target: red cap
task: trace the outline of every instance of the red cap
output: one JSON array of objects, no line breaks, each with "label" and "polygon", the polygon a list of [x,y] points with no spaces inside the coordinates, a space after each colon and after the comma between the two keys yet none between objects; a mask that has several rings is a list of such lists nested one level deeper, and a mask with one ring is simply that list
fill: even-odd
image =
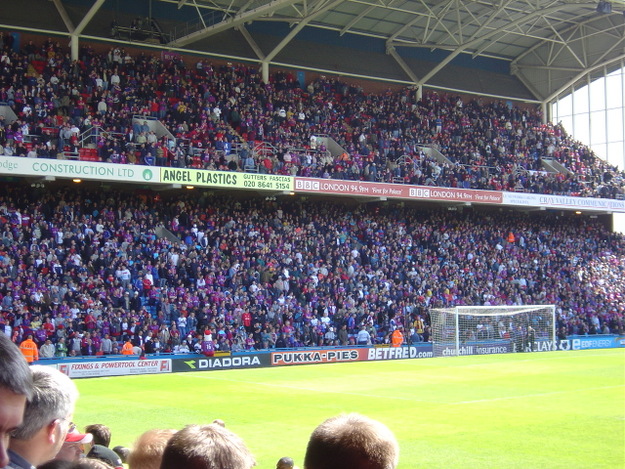
[{"label": "red cap", "polygon": [[93,435],[90,433],[84,433],[86,434],[79,433],[76,429],[74,431],[66,435],[65,441],[69,443],[74,443],[87,444],[93,442]]}]

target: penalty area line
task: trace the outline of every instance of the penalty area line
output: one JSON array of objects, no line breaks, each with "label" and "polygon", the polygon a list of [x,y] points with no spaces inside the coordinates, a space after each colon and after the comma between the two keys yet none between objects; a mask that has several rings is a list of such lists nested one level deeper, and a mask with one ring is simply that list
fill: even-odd
[{"label": "penalty area line", "polygon": [[282,388],[319,393],[323,393],[370,398],[381,398],[389,400],[398,400],[414,402],[423,402],[436,403],[433,401],[420,399],[416,399],[412,397],[393,396],[372,394],[349,392],[328,390],[329,389],[319,389],[283,384],[249,381],[226,378],[192,375],[187,375],[187,377],[201,379],[215,380],[253,385]]},{"label": "penalty area line", "polygon": [[527,394],[515,396],[506,396],[493,398],[473,400],[461,401],[447,404],[450,405],[462,405],[478,403],[491,402],[509,400],[529,398],[551,396],[581,392],[605,390],[625,387],[625,385],[615,385],[613,386],[609,386],[590,388],[585,388],[563,391],[556,391],[544,393]]}]

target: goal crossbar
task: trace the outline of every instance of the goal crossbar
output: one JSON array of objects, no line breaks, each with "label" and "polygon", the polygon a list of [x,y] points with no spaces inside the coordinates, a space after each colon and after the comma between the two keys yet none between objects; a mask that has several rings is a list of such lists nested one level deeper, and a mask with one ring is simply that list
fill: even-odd
[{"label": "goal crossbar", "polygon": [[520,307],[511,307],[507,306],[505,307],[481,306],[460,306],[453,308],[443,308],[433,309],[433,311],[439,311],[451,314],[459,314],[461,313],[469,315],[471,314],[481,316],[509,316],[521,313],[531,312],[551,307],[553,305],[528,305]]},{"label": "goal crossbar", "polygon": [[545,350],[544,344],[554,346],[556,338],[555,321],[555,305],[520,305],[516,306],[459,306],[452,308],[431,309],[433,347],[435,356],[503,353]]}]

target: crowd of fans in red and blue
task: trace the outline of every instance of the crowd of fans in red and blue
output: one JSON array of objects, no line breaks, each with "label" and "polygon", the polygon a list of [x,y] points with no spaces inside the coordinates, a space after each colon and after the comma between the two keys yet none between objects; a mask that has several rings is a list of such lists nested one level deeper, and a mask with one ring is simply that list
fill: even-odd
[{"label": "crowd of fans in red and blue", "polygon": [[[327,345],[358,345],[363,327],[370,337],[365,343],[388,343],[391,332],[402,325],[407,344],[431,340],[430,308],[460,305],[507,305],[556,304],[558,336],[624,333],[624,238],[589,218],[465,210],[422,210],[400,206],[350,206],[293,199],[243,198],[187,192],[166,197],[145,190],[129,193],[71,188],[50,190],[6,183],[0,191],[0,326],[18,344],[32,334],[44,357],[119,353],[127,340],[148,353],[197,351],[204,341],[205,352]],[[162,235],[165,228],[181,240],[179,244]],[[511,332],[495,328],[499,338]]]},{"label": "crowd of fans in red and blue", "polygon": [[[64,150],[79,150],[79,136],[92,130],[98,139],[97,159],[106,162],[199,168],[230,171],[255,171],[278,174],[468,188],[614,198],[623,196],[623,176],[617,168],[595,157],[589,148],[571,139],[559,125],[544,124],[541,112],[498,101],[491,102],[426,91],[420,100],[411,88],[375,94],[334,78],[321,77],[304,87],[288,72],[275,72],[265,84],[256,67],[226,63],[217,66],[203,59],[190,66],[177,56],[164,59],[144,53],[130,54],[116,45],[106,53],[98,53],[84,44],[76,61],[71,61],[69,51],[50,39],[35,44],[31,40],[17,48],[10,33],[0,35],[0,102],[7,102],[19,118],[9,125],[0,121],[0,150],[1,154],[55,159]],[[174,137],[157,137],[150,126],[132,117],[141,115],[160,120]],[[333,158],[318,138],[329,135],[346,150]],[[554,159],[566,169],[558,172],[545,171],[543,160]],[[423,145],[437,148],[449,162],[425,155]],[[270,145],[272,151],[253,151],[260,144]]]},{"label": "crowd of fans in red and blue", "polygon": [[[390,205],[384,209],[305,201],[188,193],[157,196],[151,191],[116,192],[71,188],[33,188],[7,182],[0,190],[0,326],[18,344],[32,334],[44,357],[119,353],[127,340],[146,352],[195,351],[208,341],[212,352],[327,345],[388,343],[391,331],[403,326],[408,344],[431,340],[430,308],[463,305],[556,304],[558,336],[624,332],[624,239],[594,220],[541,213],[542,217],[502,212],[426,210]],[[28,43],[15,53],[6,33],[0,39],[0,100],[8,103],[18,116],[16,123],[0,125],[0,144],[4,155],[55,159],[62,149],[77,145],[77,134],[99,127],[98,153],[101,161],[240,171],[254,167],[260,172],[309,176],[591,196],[616,197],[622,193],[621,173],[566,136],[561,127],[542,123],[540,114],[501,103],[485,103],[429,92],[418,102],[410,89],[375,95],[338,80],[320,78],[303,90],[289,73],[276,73],[266,85],[253,67],[227,64],[215,67],[203,60],[191,67],[142,54],[132,57],[115,46],[105,55],[84,47],[77,62],[56,42]],[[131,117],[138,114],[160,119],[177,139],[159,139]],[[310,136],[330,135],[347,150],[334,159]],[[541,158],[552,157],[571,170],[571,174],[541,172]],[[439,164],[418,149],[423,144],[435,145],[453,164]],[[262,140],[278,149],[274,154],[254,154],[252,146]],[[181,241],[162,235],[165,228]]]}]

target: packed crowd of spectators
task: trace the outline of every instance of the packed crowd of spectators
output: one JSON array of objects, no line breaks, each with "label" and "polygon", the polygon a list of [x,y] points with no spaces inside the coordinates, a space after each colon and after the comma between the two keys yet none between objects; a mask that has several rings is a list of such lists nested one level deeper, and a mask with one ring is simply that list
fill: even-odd
[{"label": "packed crowd of spectators", "polygon": [[[425,211],[399,206],[377,207],[322,204],[289,198],[275,200],[191,193],[160,195],[150,192],[121,193],[72,188],[41,189],[6,182],[0,190],[0,327],[19,344],[31,334],[38,346],[54,345],[45,356],[84,355],[118,353],[126,340],[149,353],[161,351],[231,351],[284,347],[358,344],[362,329],[370,336],[366,343],[388,343],[393,330],[403,325],[408,343],[431,340],[430,308],[460,305],[504,305],[557,304],[558,335],[624,333],[624,238],[588,219],[493,212],[433,210]],[[163,228],[178,236],[180,244],[159,236]]]},{"label": "packed crowd of spectators", "polygon": [[[367,93],[361,88],[333,78],[321,77],[303,87],[291,73],[276,72],[266,85],[255,67],[233,64],[214,65],[203,59],[191,67],[174,54],[163,59],[143,53],[132,55],[116,45],[107,53],[98,53],[86,45],[81,48],[79,61],[72,61],[68,51],[50,38],[37,45],[30,41],[15,52],[11,34],[0,35],[0,101],[8,103],[19,119],[9,125],[0,120],[0,154],[55,159],[67,149],[76,153],[81,145],[80,135],[91,132],[97,143],[99,161],[119,163],[161,165],[232,171],[257,171],[266,173],[482,189],[615,198],[623,196],[623,174],[567,135],[560,125],[544,124],[542,115],[535,110],[426,91],[419,101],[414,90],[408,88],[379,94]],[[173,137],[158,137],[152,127],[132,116],[148,116],[163,123]],[[345,151],[332,157],[321,137],[331,136]],[[548,172],[543,165],[544,159],[554,159],[567,169],[560,172]],[[423,151],[424,145],[441,151],[442,158]]]}]

